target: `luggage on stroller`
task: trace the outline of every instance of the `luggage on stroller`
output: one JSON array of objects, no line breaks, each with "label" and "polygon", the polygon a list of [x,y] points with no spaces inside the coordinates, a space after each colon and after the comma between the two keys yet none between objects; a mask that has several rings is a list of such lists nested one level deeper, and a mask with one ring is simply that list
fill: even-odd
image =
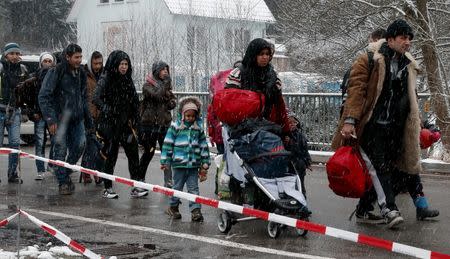
[{"label": "luggage on stroller", "polygon": [[[298,219],[307,220],[311,213],[308,209],[306,199],[302,192],[302,185],[299,176],[295,171],[290,160],[290,153],[285,150],[283,143],[280,137],[267,129],[256,129],[255,131],[239,136],[234,135],[235,138],[224,138],[231,150],[226,154],[227,163],[237,164],[241,165],[239,169],[228,173],[232,175],[230,181],[231,200],[233,203],[240,204],[273,213],[294,217]],[[233,225],[241,221],[253,220],[256,217],[248,217],[240,218],[232,212],[227,211],[223,211],[219,217],[218,226],[219,230],[223,233],[228,233]],[[269,222],[267,229],[270,238],[277,238],[285,226],[274,222]],[[306,235],[307,231],[297,229],[297,233],[302,236]],[[224,128],[224,135],[228,134],[228,129]]]}]

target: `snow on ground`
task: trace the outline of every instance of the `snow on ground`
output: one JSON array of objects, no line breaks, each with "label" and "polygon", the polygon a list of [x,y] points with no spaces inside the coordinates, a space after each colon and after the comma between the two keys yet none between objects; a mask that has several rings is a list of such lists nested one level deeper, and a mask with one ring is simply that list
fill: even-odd
[{"label": "snow on ground", "polygon": [[[48,259],[71,258],[82,258],[82,255],[73,251],[67,246],[57,246],[51,247],[51,242],[45,248],[43,247],[41,248],[37,245],[27,247],[20,250],[19,254],[20,258],[29,258]],[[0,258],[5,259],[17,259],[17,252],[10,252],[0,249]]]}]

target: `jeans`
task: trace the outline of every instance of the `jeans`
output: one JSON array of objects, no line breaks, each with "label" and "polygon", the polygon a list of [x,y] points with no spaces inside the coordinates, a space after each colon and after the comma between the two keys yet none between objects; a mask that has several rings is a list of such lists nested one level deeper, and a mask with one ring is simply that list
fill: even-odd
[{"label": "jeans", "polygon": [[[198,176],[199,168],[172,168],[173,175],[173,179],[174,183],[172,188],[179,191],[183,191],[185,183],[187,188],[187,192],[195,195],[199,195]],[[170,207],[178,206],[180,202],[179,198],[172,196],[169,202]],[[190,211],[191,211],[197,208],[200,209],[201,205],[195,202],[189,201],[189,207]]]},{"label": "jeans", "polygon": [[[45,146],[47,138],[46,129],[46,124],[45,120],[41,119],[35,122],[34,121],[34,125],[35,147],[35,153],[36,155],[41,157],[45,157]],[[35,161],[37,170],[38,173],[44,173],[45,171],[45,165],[43,161],[37,160]]]},{"label": "jeans", "polygon": [[[59,123],[57,129],[56,135],[52,136],[53,148],[53,159],[57,160],[64,161],[71,164],[76,164],[82,155],[84,150],[86,137],[85,136],[85,129],[83,121],[79,121],[75,122],[71,121],[67,123]],[[60,185],[70,183],[70,176],[71,170],[63,167],[57,167],[55,174]]]},{"label": "jeans", "polygon": [[[15,149],[19,149],[20,145],[20,132],[21,116],[21,112],[19,108],[15,108],[10,115],[3,111],[0,111],[0,146],[4,145],[3,144],[4,136],[4,129],[6,128],[8,132],[8,141],[9,147]],[[17,176],[18,154],[14,153],[15,154],[9,154],[8,165],[8,178]]]}]

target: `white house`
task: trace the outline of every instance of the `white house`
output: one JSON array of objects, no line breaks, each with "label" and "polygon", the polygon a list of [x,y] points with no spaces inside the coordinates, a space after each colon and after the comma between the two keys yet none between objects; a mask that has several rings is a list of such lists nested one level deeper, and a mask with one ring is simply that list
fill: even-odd
[{"label": "white house", "polygon": [[242,59],[247,44],[252,38],[265,37],[266,24],[276,22],[264,0],[89,0],[76,0],[66,21],[76,23],[78,43],[83,49],[86,56],[96,49],[107,55],[115,49],[122,49],[130,55],[135,71],[135,79],[138,90],[152,64],[155,60],[165,60],[171,67],[171,72],[176,90],[205,91],[210,76],[217,71],[231,67],[236,60]]}]

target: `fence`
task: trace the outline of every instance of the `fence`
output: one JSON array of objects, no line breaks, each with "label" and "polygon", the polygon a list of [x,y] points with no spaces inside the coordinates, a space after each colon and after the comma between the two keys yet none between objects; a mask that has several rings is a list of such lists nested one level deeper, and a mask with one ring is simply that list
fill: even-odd
[{"label": "fence", "polygon": [[[309,140],[310,148],[311,150],[329,151],[332,137],[336,129],[341,105],[342,101],[342,97],[340,93],[285,93],[283,95],[286,102],[287,106],[300,120],[304,131]],[[207,106],[210,102],[210,97],[208,92],[173,92],[178,99],[187,96],[194,96],[199,97],[203,104],[202,111],[204,118],[206,118]],[[419,94],[419,107],[423,114],[427,113],[426,103],[430,96],[429,94]]]}]

